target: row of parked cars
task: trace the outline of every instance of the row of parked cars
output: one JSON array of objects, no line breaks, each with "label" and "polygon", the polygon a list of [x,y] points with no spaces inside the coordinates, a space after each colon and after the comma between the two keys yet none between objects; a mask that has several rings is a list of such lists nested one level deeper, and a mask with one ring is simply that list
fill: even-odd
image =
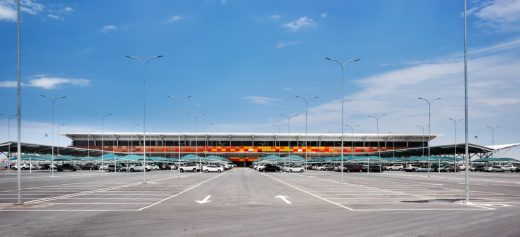
[{"label": "row of parked cars", "polygon": [[180,165],[179,170],[181,172],[198,172],[202,171],[203,172],[217,172],[219,173],[230,169],[234,167],[234,165],[232,164],[227,163],[221,164],[205,164],[201,165],[198,163],[186,163]]},{"label": "row of parked cars", "polygon": [[260,172],[300,172],[300,173],[305,171],[305,167],[302,165],[295,164],[285,165],[268,164],[270,163],[266,164],[256,164],[252,166],[252,168],[259,171]]}]

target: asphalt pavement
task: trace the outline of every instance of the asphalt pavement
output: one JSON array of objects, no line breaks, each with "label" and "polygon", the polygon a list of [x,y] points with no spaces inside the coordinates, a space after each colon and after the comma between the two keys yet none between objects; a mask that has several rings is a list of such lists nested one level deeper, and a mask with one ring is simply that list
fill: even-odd
[{"label": "asphalt pavement", "polygon": [[98,171],[85,171],[56,173],[52,178],[48,172],[23,173],[23,205],[12,205],[16,200],[16,174],[12,173],[0,173],[0,236],[245,236],[490,236],[520,236],[520,173],[499,174],[471,173],[471,204],[464,203],[464,173],[414,173],[396,172],[374,173],[345,173],[343,184],[340,178],[340,173],[311,171],[300,173],[261,173],[248,168],[236,168],[222,173],[178,173],[174,171],[158,171],[148,172],[145,184],[142,173],[102,173]]}]

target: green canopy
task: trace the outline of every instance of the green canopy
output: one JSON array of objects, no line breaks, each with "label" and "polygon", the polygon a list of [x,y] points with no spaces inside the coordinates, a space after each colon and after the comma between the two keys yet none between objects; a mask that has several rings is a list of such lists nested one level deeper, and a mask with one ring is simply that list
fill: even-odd
[{"label": "green canopy", "polygon": [[520,162],[519,160],[511,158],[482,158],[477,160],[471,161],[474,162]]}]

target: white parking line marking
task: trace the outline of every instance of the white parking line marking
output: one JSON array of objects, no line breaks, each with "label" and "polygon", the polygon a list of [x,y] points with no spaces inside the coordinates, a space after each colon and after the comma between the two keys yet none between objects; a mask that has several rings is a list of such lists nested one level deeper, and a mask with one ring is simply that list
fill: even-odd
[{"label": "white parking line marking", "polygon": [[340,207],[348,210],[353,211],[353,209],[333,201],[327,199],[319,196],[307,191],[292,185],[284,182],[278,179],[272,177],[268,175],[261,173],[259,173],[269,178],[284,184],[288,186],[298,190],[307,194],[315,197],[322,200],[338,206]]},{"label": "white parking line marking", "polygon": [[274,197],[277,198],[282,199],[285,203],[291,205],[289,204],[293,204],[288,200],[288,197],[286,196],[281,195],[278,195]]},{"label": "white parking line marking", "polygon": [[208,199],[212,198],[211,197],[211,195],[206,196],[203,200],[196,200],[197,203],[202,204],[208,203],[212,201]]},{"label": "white parking line marking", "polygon": [[182,194],[199,186],[203,184],[219,177],[227,173],[222,173],[212,178],[206,180],[200,183],[190,187],[176,194],[172,195],[157,202],[149,205],[142,208],[138,209],[138,211],[141,211],[159,204],[165,201]]}]

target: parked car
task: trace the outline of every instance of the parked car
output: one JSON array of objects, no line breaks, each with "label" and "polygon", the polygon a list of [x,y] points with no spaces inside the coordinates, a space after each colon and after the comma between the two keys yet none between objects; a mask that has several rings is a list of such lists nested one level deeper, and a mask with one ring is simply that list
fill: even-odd
[{"label": "parked car", "polygon": [[76,165],[68,164],[62,164],[57,166],[57,170],[58,172],[69,171],[75,171],[79,169],[80,168]]},{"label": "parked car", "polygon": [[85,164],[80,166],[82,170],[96,170],[100,168],[96,165],[97,164],[92,163],[87,163]]},{"label": "parked car", "polygon": [[386,168],[385,166],[386,170],[393,171],[402,171],[404,168],[405,167],[401,164],[394,164],[390,166],[386,166]]},{"label": "parked car", "polygon": [[408,164],[405,168],[404,170],[407,172],[416,172],[420,167],[418,165],[414,165]]},{"label": "parked car", "polygon": [[502,166],[494,165],[496,166],[492,166],[492,172],[504,172],[505,170]]},{"label": "parked car", "polygon": [[416,169],[416,172],[433,172],[434,170],[433,168],[429,167],[420,167]]},{"label": "parked car", "polygon": [[363,172],[367,172],[368,169],[371,172],[382,172],[384,171],[383,167],[382,167],[379,165],[371,165],[373,164],[369,165],[365,164],[364,166],[363,164]]},{"label": "parked car", "polygon": [[513,165],[510,164],[508,165],[503,166],[504,171],[506,171],[515,172],[517,169],[518,168]]},{"label": "parked car", "polygon": [[347,166],[345,171],[350,172],[363,172],[363,165],[355,164],[351,164],[347,165]]},{"label": "parked car", "polygon": [[[130,171],[133,172],[140,172],[144,171],[144,165],[140,163],[136,164],[134,164],[130,166]],[[152,168],[148,165],[146,165],[146,171],[150,171],[151,169]]]},{"label": "parked car", "polygon": [[485,168],[484,166],[484,171],[487,172],[493,172],[493,166],[486,166]]},{"label": "parked car", "polygon": [[288,172],[303,172],[305,171],[303,166],[299,165],[294,165],[296,166],[287,167],[286,170]]},{"label": "parked car", "polygon": [[110,172],[114,172],[114,170],[117,172],[121,172],[122,170],[122,166],[120,165],[114,166],[116,165],[111,164],[113,165],[108,165],[107,171]]},{"label": "parked car", "polygon": [[152,164],[150,165],[151,169],[152,170],[160,170],[160,167],[156,164]]},{"label": "parked car", "polygon": [[204,166],[203,166],[202,170],[205,172],[217,172],[219,173],[223,171],[223,167],[215,165],[206,165]]},{"label": "parked car", "polygon": [[199,169],[199,165],[194,163],[189,163],[187,164],[181,164],[180,169],[179,167],[180,172],[184,172],[188,171],[197,172]]},{"label": "parked car", "polygon": [[334,170],[334,165],[322,165],[321,167],[320,165],[317,169],[317,170],[322,171],[330,171]]},{"label": "parked car", "polygon": [[280,172],[281,169],[278,166],[270,164],[266,164],[262,169],[259,169],[260,172]]}]

